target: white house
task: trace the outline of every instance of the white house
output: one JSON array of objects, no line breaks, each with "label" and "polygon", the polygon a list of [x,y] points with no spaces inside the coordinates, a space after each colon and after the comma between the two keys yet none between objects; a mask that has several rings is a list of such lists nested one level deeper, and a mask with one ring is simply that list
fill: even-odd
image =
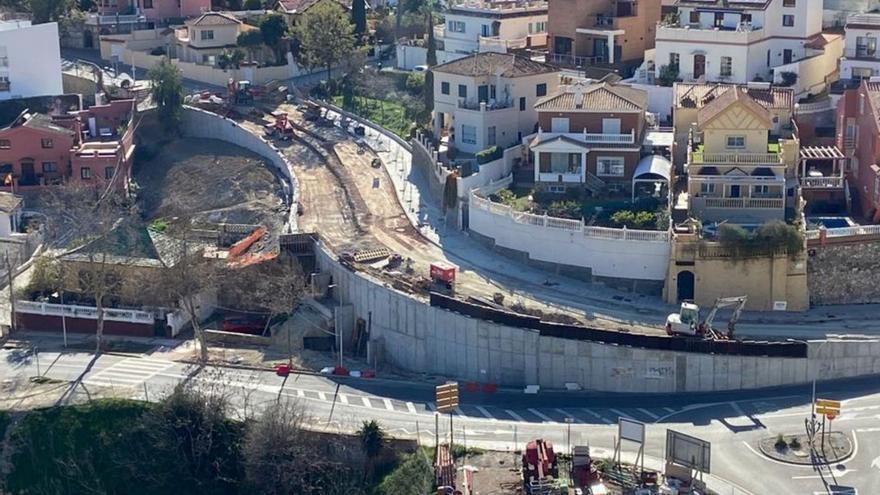
[{"label": "white house", "polygon": [[0,21],[0,100],[5,100],[38,96],[63,94],[62,82],[59,37],[57,22],[34,25],[29,21],[12,20],[10,21]]},{"label": "white house", "polygon": [[555,92],[559,85],[559,70],[555,67],[516,55],[487,52],[474,54],[467,57],[433,67],[434,93],[433,131],[436,139],[446,139],[456,150],[467,153],[475,153],[495,145],[505,147],[520,142],[523,137],[536,131],[537,115],[534,105],[537,100]]},{"label": "white house", "polygon": [[505,1],[472,1],[451,6],[445,15],[445,24],[435,27],[435,36],[442,42],[446,52],[469,54],[479,51],[488,51],[507,52],[509,48],[545,47],[547,38],[546,29],[548,17],[548,5],[546,1]]},{"label": "white house", "polygon": [[840,61],[840,79],[868,79],[874,76],[880,75],[880,52],[878,52],[878,37],[880,37],[880,12],[875,11],[868,13],[849,16],[846,20],[844,57]]},{"label": "white house", "polygon": [[684,81],[700,81],[744,83],[756,80],[782,82],[784,73],[790,72],[798,75],[795,85],[796,94],[821,91],[828,80],[836,71],[836,62],[842,50],[842,41],[839,36],[822,32],[822,0],[676,0],[677,14],[665,17],[658,26],[653,57],[648,57],[645,67],[659,77],[664,66],[678,67],[678,78]]}]

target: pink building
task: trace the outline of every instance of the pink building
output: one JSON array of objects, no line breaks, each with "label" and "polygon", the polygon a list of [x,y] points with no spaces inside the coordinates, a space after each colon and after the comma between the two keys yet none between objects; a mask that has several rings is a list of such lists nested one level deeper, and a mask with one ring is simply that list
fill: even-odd
[{"label": "pink building", "polygon": [[139,13],[152,21],[163,20],[171,18],[177,18],[194,17],[211,10],[211,0],[98,0],[98,12],[102,15]]},{"label": "pink building", "polygon": [[25,111],[6,127],[0,130],[0,190],[15,192],[68,182],[91,184],[102,187],[111,186],[123,191],[129,183],[134,147],[133,141],[136,109],[135,100],[114,100],[106,105],[97,105],[86,109],[53,116]]}]

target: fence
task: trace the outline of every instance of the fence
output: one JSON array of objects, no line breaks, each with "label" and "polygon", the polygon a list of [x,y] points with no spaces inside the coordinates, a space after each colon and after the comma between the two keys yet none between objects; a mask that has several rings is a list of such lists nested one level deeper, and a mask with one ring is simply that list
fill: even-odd
[{"label": "fence", "polygon": [[470,208],[483,210],[494,214],[507,216],[517,223],[525,225],[532,225],[575,232],[581,232],[586,237],[613,240],[626,240],[656,242],[669,242],[669,231],[657,231],[587,226],[583,221],[553,217],[545,215],[538,215],[516,211],[512,207],[496,203],[478,196],[472,192],[470,198]]},{"label": "fence", "polygon": [[[71,318],[98,319],[97,311],[95,307],[49,303],[20,300],[16,302],[16,312],[52,316],[62,316]],[[104,312],[104,320],[113,321],[148,324],[152,325],[156,318],[156,314],[144,311],[106,308]]]},{"label": "fence", "polygon": [[[824,229],[826,238],[845,237],[872,236],[880,236],[880,225],[870,225],[868,226],[859,226],[847,227]],[[806,238],[809,240],[816,240],[820,239],[822,230],[810,230],[806,231]]]}]

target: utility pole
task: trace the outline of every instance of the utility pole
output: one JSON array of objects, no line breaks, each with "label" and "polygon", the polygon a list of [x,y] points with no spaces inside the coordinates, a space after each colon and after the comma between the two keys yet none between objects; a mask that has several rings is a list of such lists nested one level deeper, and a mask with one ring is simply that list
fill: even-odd
[{"label": "utility pole", "polygon": [[13,270],[8,251],[5,251],[5,262],[7,273],[7,279],[11,312],[10,319],[10,334],[17,330],[16,322],[15,301],[15,297],[13,283]]}]

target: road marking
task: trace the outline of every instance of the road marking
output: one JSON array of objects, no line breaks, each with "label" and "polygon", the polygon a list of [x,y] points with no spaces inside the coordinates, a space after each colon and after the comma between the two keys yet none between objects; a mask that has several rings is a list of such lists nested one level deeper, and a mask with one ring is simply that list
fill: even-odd
[{"label": "road marking", "polygon": [[373,407],[372,404],[367,397],[361,397],[363,405],[366,407],[371,408]]},{"label": "road marking", "polygon": [[497,420],[491,414],[488,410],[481,406],[475,406],[476,409],[486,418],[492,420]]},{"label": "road marking", "polygon": [[659,416],[643,408],[638,408],[637,410],[643,413],[651,418],[656,421],[659,417]]},{"label": "road marking", "polygon": [[676,410],[672,408],[668,407],[663,407],[663,411],[664,409],[667,413],[671,414],[676,412]]},{"label": "road marking", "polygon": [[535,409],[531,408],[528,408],[527,411],[541,419],[546,422],[554,422],[554,420]]},{"label": "road marking", "polygon": [[427,409],[432,412],[436,412],[436,407],[434,403],[429,402],[425,404]]},{"label": "road marking", "polygon": [[349,404],[347,395],[343,394],[337,394],[337,397],[340,402],[341,403],[347,405]]},{"label": "road marking", "polygon": [[304,390],[300,389],[296,389],[297,396],[300,398],[304,398],[305,397],[305,393]]},{"label": "road marking", "polygon": [[861,433],[865,433],[880,432],[880,427],[875,427],[871,428],[867,428],[855,429],[854,431]]},{"label": "road marking", "polygon": [[729,402],[729,404],[734,411],[734,412],[738,414],[738,417],[744,417],[748,416],[746,414],[736,402]]},{"label": "road marking", "polygon": [[463,412],[459,406],[456,406],[454,410],[455,414],[458,414],[456,415],[467,417],[467,415]]},{"label": "road marking", "polygon": [[513,411],[511,410],[505,410],[505,413],[509,415],[511,417],[516,421],[521,422],[525,422],[525,419]]},{"label": "road marking", "polygon": [[606,424],[613,424],[613,421],[612,421],[605,417],[597,413],[590,409],[586,408],[582,408],[582,410],[590,414],[596,418],[600,420]]},{"label": "road marking", "polygon": [[394,411],[394,408],[392,403],[390,399],[386,398],[382,398],[383,402],[386,409],[386,410],[390,411]]},{"label": "road marking", "polygon": [[612,413],[617,414],[619,418],[620,417],[632,420],[635,419],[630,416],[617,409],[609,409]]},{"label": "road marking", "polygon": [[325,393],[319,391],[318,393],[319,399],[323,401],[327,401],[327,398]]},{"label": "road marking", "polygon": [[842,471],[832,470],[830,466],[819,466],[820,471],[825,471],[823,470],[828,469],[828,473],[816,475],[812,475],[794,476],[790,477],[794,480],[803,479],[823,479],[828,477],[841,478],[852,472],[856,472],[859,470],[853,469],[845,469]]},{"label": "road marking", "polygon": [[413,414],[415,414],[418,412],[417,411],[413,403],[411,402],[406,402],[406,406],[408,411]]}]

